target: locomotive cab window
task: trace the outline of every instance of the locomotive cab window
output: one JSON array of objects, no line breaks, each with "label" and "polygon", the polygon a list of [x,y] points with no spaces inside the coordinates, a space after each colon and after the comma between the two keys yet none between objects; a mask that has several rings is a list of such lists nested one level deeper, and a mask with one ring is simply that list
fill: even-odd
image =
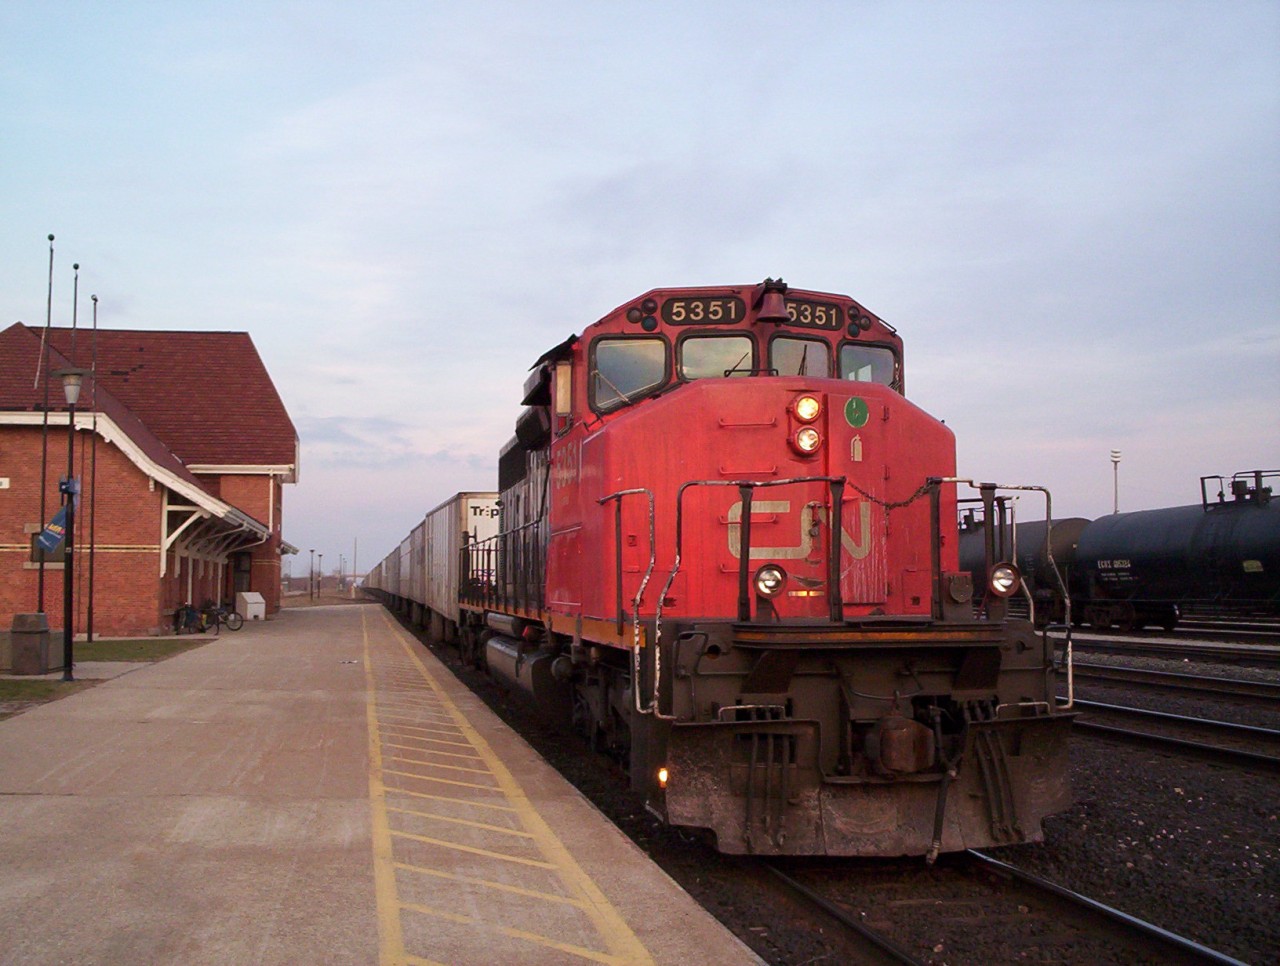
[{"label": "locomotive cab window", "polygon": [[780,375],[795,375],[823,377],[830,377],[831,372],[830,347],[828,343],[820,340],[786,337],[777,337],[770,344],[770,367]]},{"label": "locomotive cab window", "polygon": [[641,396],[653,392],[665,383],[667,375],[667,342],[657,338],[614,338],[595,342],[590,382],[593,407],[602,412],[613,410]]},{"label": "locomotive cab window", "polygon": [[877,383],[892,387],[896,382],[896,360],[893,350],[882,346],[872,346],[856,344],[844,344],[840,350],[840,377],[847,380]]},{"label": "locomotive cab window", "polygon": [[686,380],[732,376],[746,376],[751,374],[753,367],[753,341],[749,335],[724,335],[720,336],[701,336],[686,338],[679,345],[679,375]]}]

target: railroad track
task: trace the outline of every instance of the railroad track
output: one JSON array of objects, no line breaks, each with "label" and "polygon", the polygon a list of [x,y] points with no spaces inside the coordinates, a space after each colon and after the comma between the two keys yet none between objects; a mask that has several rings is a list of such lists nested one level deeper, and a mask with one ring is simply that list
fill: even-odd
[{"label": "railroad track", "polygon": [[[1140,744],[1220,763],[1224,762],[1260,770],[1280,772],[1280,730],[1252,726],[1078,699],[1074,705],[1084,712],[1072,725],[1075,729],[1131,743]],[[1098,718],[1139,720],[1149,727],[1181,729],[1182,735],[1107,724]],[[1200,736],[1208,734],[1227,739],[1230,744],[1210,743],[1188,737],[1187,732]]]},{"label": "railroad track", "polygon": [[1184,617],[1179,621],[1176,630],[1192,634],[1201,634],[1221,638],[1244,639],[1253,639],[1269,636],[1274,640],[1280,641],[1280,619],[1262,617],[1249,619],[1218,619],[1197,617],[1193,615]]},{"label": "railroad track", "polygon": [[1075,681],[1103,681],[1109,683],[1134,685],[1146,689],[1158,689],[1218,698],[1225,697],[1269,705],[1280,705],[1280,683],[1208,676],[1177,672],[1142,669],[1075,661],[1074,666]]},{"label": "railroad track", "polygon": [[[1109,636],[1072,633],[1073,651],[1077,653],[1086,652],[1107,653],[1132,656],[1150,656],[1263,667],[1280,667],[1280,647],[1273,644],[1234,645],[1203,642],[1195,643],[1181,643],[1165,639],[1157,640],[1130,639],[1122,640]],[[1064,640],[1060,635],[1053,635],[1060,644]]]},{"label": "railroad track", "polygon": [[1238,964],[1237,960],[1150,923],[971,849],[959,855],[947,856],[931,869],[920,863],[841,864],[783,869],[778,861],[761,863],[791,894],[805,900],[863,945],[869,961],[907,964],[1009,962],[1025,959],[1033,949],[1035,961],[1094,963],[1156,962],[1175,964]]}]

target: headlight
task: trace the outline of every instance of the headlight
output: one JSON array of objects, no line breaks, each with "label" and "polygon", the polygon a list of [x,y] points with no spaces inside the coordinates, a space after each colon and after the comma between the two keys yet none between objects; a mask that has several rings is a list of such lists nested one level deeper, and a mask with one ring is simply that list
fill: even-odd
[{"label": "headlight", "polygon": [[1007,563],[1002,563],[995,566],[992,570],[989,577],[989,586],[991,591],[1001,597],[1009,597],[1019,588],[1021,581],[1020,573],[1014,565]]},{"label": "headlight", "polygon": [[793,410],[797,419],[806,423],[814,421],[821,414],[821,402],[817,397],[810,395],[802,395],[795,400]]},{"label": "headlight", "polygon": [[771,598],[781,593],[786,580],[785,572],[780,567],[771,564],[760,568],[755,575],[755,586],[758,594],[764,597]]},{"label": "headlight", "polygon": [[818,449],[822,441],[820,433],[810,425],[802,428],[796,433],[793,441],[796,448],[803,454],[812,454]]}]

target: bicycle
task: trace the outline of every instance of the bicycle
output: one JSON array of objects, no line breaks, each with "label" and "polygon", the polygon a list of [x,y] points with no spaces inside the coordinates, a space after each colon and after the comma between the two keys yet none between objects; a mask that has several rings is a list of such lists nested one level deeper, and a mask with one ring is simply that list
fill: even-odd
[{"label": "bicycle", "polygon": [[209,626],[206,613],[193,607],[187,602],[174,610],[173,619],[174,634],[180,635],[187,633],[205,633]]},{"label": "bicycle", "polygon": [[224,605],[217,605],[207,600],[201,612],[202,617],[208,625],[214,629],[215,633],[220,633],[221,626],[225,626],[232,631],[237,631],[241,629],[244,623],[244,616]]}]

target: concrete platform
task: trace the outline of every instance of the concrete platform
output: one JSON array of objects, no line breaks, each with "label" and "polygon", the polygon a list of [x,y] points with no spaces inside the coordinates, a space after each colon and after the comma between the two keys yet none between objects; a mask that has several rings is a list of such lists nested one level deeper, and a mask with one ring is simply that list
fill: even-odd
[{"label": "concrete platform", "polygon": [[0,963],[578,963],[755,964],[761,960],[704,911],[377,606],[286,609],[278,619],[214,638],[202,648],[123,674],[86,691],[0,722]]}]

